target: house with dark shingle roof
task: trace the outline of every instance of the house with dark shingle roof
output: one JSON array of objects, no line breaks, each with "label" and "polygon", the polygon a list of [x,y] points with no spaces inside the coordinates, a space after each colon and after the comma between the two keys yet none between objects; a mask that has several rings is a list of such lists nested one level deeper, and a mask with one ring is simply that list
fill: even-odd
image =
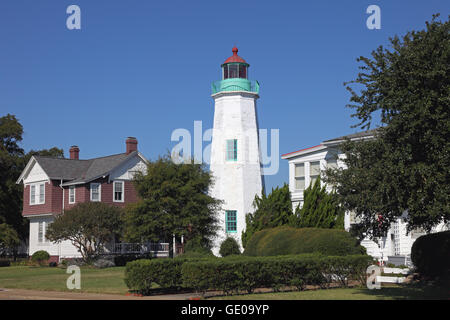
[{"label": "house with dark shingle roof", "polygon": [[133,177],[136,172],[145,172],[148,161],[137,149],[137,139],[129,136],[126,140],[126,152],[118,154],[90,159],[79,159],[79,146],[70,147],[70,159],[62,158],[35,156],[31,158],[17,181],[18,184],[22,182],[24,187],[23,196],[23,216],[29,219],[30,223],[29,242],[29,256],[40,249],[49,252],[52,261],[57,261],[63,258],[80,257],[80,253],[68,240],[57,244],[46,239],[46,231],[56,215],[60,214],[81,202],[102,202],[121,207],[137,201],[138,197],[132,182]]}]

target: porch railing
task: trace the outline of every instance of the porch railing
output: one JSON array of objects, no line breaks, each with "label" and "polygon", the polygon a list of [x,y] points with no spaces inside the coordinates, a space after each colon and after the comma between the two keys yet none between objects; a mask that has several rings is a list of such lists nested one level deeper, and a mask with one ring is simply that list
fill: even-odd
[{"label": "porch railing", "polygon": [[169,243],[115,243],[109,254],[140,254],[151,253],[156,254],[159,256],[165,255],[169,256]]}]

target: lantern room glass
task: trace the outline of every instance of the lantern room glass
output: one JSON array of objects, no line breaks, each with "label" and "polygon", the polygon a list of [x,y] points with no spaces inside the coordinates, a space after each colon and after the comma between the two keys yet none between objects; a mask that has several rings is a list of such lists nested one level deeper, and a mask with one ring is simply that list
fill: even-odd
[{"label": "lantern room glass", "polygon": [[225,64],[223,67],[223,79],[238,78],[247,79],[247,65],[243,64],[231,63],[233,64]]}]

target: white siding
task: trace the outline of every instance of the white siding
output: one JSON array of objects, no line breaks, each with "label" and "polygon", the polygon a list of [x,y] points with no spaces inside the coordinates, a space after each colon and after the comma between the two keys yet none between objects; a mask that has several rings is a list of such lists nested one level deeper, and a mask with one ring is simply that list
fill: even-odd
[{"label": "white siding", "polygon": [[[237,233],[229,233],[241,243],[241,235],[245,227],[245,215],[254,211],[253,202],[256,195],[261,195],[262,187],[262,182],[256,114],[256,95],[243,93],[227,93],[214,96],[215,101],[214,122],[211,147],[211,155],[210,168],[214,181],[209,194],[224,201],[222,206],[223,210],[219,214],[219,228],[218,236],[214,241],[213,253],[218,255],[220,243],[226,238],[225,225],[225,210],[237,210]],[[237,161],[226,161],[226,142],[230,139],[237,139]]]},{"label": "white siding", "polygon": [[147,168],[147,167],[145,163],[139,156],[136,156],[129,160],[121,166],[113,171],[110,176],[110,180],[132,180],[134,172],[138,172],[137,171],[145,173]]},{"label": "white siding", "polygon": [[24,184],[26,184],[43,181],[48,181],[49,179],[48,175],[45,172],[40,165],[36,162],[35,162],[29,172],[25,177],[23,181]]},{"label": "white siding", "polygon": [[64,241],[60,243],[55,243],[48,241],[43,242],[39,243],[38,239],[39,227],[39,222],[49,223],[53,221],[54,219],[52,215],[47,216],[30,217],[29,252],[30,257],[35,251],[44,250],[48,252],[51,256],[70,257],[81,257],[81,254],[77,251],[76,247],[73,246],[70,241]]}]

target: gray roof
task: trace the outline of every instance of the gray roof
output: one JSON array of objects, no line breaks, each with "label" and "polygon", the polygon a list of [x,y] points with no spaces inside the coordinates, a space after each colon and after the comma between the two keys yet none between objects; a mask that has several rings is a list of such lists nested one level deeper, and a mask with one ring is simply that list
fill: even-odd
[{"label": "gray roof", "polygon": [[365,131],[364,131],[339,137],[323,141],[323,143],[331,142],[335,142],[344,140],[348,139],[352,140],[362,138],[369,137],[374,135],[378,129],[373,129]]},{"label": "gray roof", "polygon": [[129,154],[124,153],[103,157],[86,160],[80,160],[50,157],[38,156],[34,156],[36,160],[49,177],[51,179],[65,180],[67,184],[85,183],[107,174],[122,163],[127,160],[133,157],[137,154],[137,150]]}]

